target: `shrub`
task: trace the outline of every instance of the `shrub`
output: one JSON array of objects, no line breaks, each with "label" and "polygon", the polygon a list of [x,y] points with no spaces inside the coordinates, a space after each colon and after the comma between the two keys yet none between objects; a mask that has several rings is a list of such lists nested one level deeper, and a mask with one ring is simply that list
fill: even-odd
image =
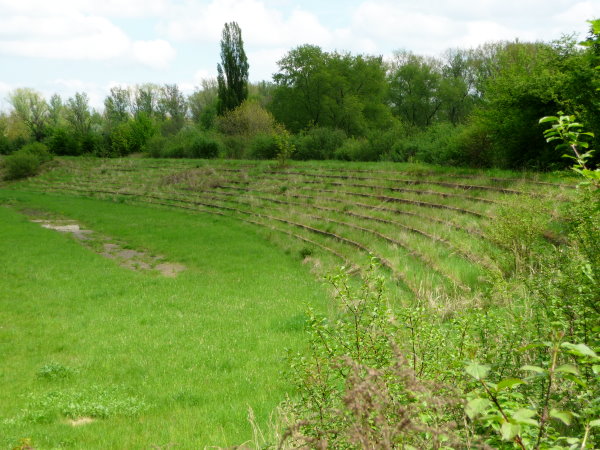
[{"label": "shrub", "polygon": [[157,158],[164,157],[164,150],[167,144],[168,140],[163,135],[158,134],[149,139],[146,145],[146,151],[150,157]]},{"label": "shrub", "polygon": [[151,157],[184,158],[214,158],[224,152],[223,144],[217,137],[210,134],[204,133],[193,127],[186,127],[174,136],[169,138],[157,135],[149,139],[146,145],[146,150]]},{"label": "shrub", "polygon": [[408,134],[393,143],[391,148],[387,154],[384,154],[383,158],[398,162],[414,160],[431,164],[450,165],[456,165],[460,161],[464,161],[464,158],[460,158],[460,152],[457,138],[462,129],[460,126],[455,126],[449,123],[438,123],[422,131],[412,134]]},{"label": "shrub", "polygon": [[251,145],[249,138],[244,136],[237,135],[235,136],[223,136],[224,154],[225,158],[238,159],[246,158],[250,151]]},{"label": "shrub", "polygon": [[12,143],[9,138],[0,132],[0,155],[4,155],[12,153],[13,149],[13,147]]},{"label": "shrub", "polygon": [[187,157],[192,158],[216,158],[223,150],[223,143],[215,137],[207,134],[203,134],[196,132],[190,139],[189,146],[187,147],[185,152]]},{"label": "shrub", "polygon": [[216,122],[218,130],[227,135],[232,135],[253,136],[257,134],[269,134],[274,131],[276,123],[274,117],[257,102],[250,100],[246,100],[238,107],[217,118]]},{"label": "shrub", "polygon": [[26,152],[33,154],[39,161],[41,165],[42,164],[51,160],[52,160],[52,155],[48,150],[47,146],[39,142],[33,142],[22,147],[19,151]]},{"label": "shrub", "polygon": [[250,157],[258,159],[274,159],[277,157],[279,150],[275,137],[271,134],[266,134],[263,133],[255,135],[250,144]]},{"label": "shrub", "polygon": [[298,134],[295,140],[296,151],[294,155],[294,159],[301,160],[315,160],[332,159],[336,150],[342,146],[347,137],[345,132],[341,130],[325,127],[313,127],[308,130]]},{"label": "shrub", "polygon": [[6,157],[4,164],[6,170],[5,179],[14,180],[36,175],[39,170],[41,164],[39,159],[32,153],[20,150]]},{"label": "shrub", "polygon": [[50,134],[45,140],[45,142],[50,150],[57,155],[79,155],[81,152],[77,141],[73,135],[67,129],[58,127],[60,128],[54,128]]},{"label": "shrub", "polygon": [[364,149],[367,144],[366,140],[362,139],[353,138],[349,138],[344,142],[342,146],[335,151],[333,155],[335,159],[346,161],[360,161]]}]

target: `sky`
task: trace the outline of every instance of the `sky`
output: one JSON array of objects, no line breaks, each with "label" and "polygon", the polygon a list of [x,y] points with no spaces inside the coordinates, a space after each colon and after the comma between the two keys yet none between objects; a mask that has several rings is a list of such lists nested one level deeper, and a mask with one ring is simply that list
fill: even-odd
[{"label": "sky", "polygon": [[8,93],[19,86],[37,89],[48,98],[55,92],[65,99],[77,92],[88,92],[92,106],[99,108],[111,87],[147,83],[177,83],[187,95],[198,87],[202,79],[216,76],[216,66],[220,59],[220,40],[224,23],[234,21],[240,25],[250,68],[250,81],[270,80],[277,69],[277,63],[290,49],[303,44],[315,44],[328,51],[335,50],[389,56],[401,49],[433,56],[441,55],[448,48],[471,48],[486,42],[500,40],[549,41],[574,32],[580,40],[587,35],[589,19],[600,18],[600,0],[219,0],[0,0],[0,110],[9,110]]}]

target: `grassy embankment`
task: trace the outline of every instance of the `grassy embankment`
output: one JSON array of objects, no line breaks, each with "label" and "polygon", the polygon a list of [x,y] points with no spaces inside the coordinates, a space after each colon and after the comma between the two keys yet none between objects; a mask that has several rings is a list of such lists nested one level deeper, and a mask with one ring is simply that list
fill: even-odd
[{"label": "grassy embankment", "polygon": [[[78,446],[131,446],[155,444],[235,444],[250,438],[245,409],[251,404],[262,422],[286,390],[285,381],[278,377],[284,347],[300,344],[303,302],[324,308],[324,292],[306,271],[308,263],[319,277],[343,264],[358,276],[371,255],[379,259],[393,303],[424,301],[442,314],[479,303],[490,277],[513,270],[511,252],[488,237],[498,215],[509,208],[517,214],[533,210],[551,216],[572,193],[572,182],[547,176],[498,172],[461,171],[413,165],[302,163],[274,172],[268,163],[190,161],[61,159],[53,169],[33,179],[8,186],[0,198],[12,208],[2,208],[3,262],[7,276],[3,311],[2,345],[6,363],[2,375],[5,387],[1,426],[8,432],[6,445],[21,437],[32,437],[39,446],[56,446],[63,440]],[[47,210],[78,221],[92,229],[186,265],[188,269],[175,280],[123,270],[65,236],[39,227],[15,211],[22,207]],[[60,406],[78,396],[115,403],[107,418],[77,428],[69,425]],[[68,368],[64,377],[45,377],[43,368],[53,362]],[[19,411],[40,409],[38,425]],[[56,391],[59,399],[47,396]]]}]

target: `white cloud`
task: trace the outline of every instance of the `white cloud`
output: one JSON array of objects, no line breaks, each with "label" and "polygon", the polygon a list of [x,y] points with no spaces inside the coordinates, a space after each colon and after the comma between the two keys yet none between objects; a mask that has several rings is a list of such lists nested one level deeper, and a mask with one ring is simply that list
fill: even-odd
[{"label": "white cloud", "polygon": [[61,16],[80,13],[82,14],[99,15],[113,17],[139,17],[158,16],[164,14],[169,8],[170,1],[166,0],[56,0],[49,1],[45,0],[0,0],[0,16],[15,15],[25,15],[31,17],[42,16]]},{"label": "white cloud", "polygon": [[0,112],[2,111],[6,111],[8,108],[9,104],[7,100],[8,94],[8,93],[14,89],[15,88],[8,83],[7,83],[0,81]]},{"label": "white cloud", "polygon": [[[377,43],[383,52],[389,48],[401,48],[432,55],[438,54],[450,47],[473,47],[489,41],[521,39],[530,41],[541,40],[547,41],[557,38],[562,34],[574,32],[582,34],[588,29],[585,20],[600,16],[600,2],[596,1],[548,0],[506,0],[502,1],[490,0],[469,0],[414,2],[402,2],[387,0],[365,0],[356,8],[349,28],[352,36],[360,36],[367,42]],[[346,42],[356,47],[357,42],[350,39]]]},{"label": "white cloud", "polygon": [[202,80],[213,78],[217,77],[216,71],[212,71],[205,69],[202,68],[195,71],[193,78],[193,82],[197,84],[198,85],[200,84]]},{"label": "white cloud", "polygon": [[584,1],[572,4],[566,9],[554,15],[552,19],[555,24],[562,24],[563,29],[587,32],[589,28],[589,24],[584,21],[599,18],[600,18],[600,3],[596,1]]},{"label": "white cloud", "polygon": [[108,93],[109,88],[94,82],[90,82],[76,79],[65,79],[59,78],[50,82],[43,92],[47,100],[55,93],[59,94],[65,102],[70,97],[71,97],[77,92],[85,92],[88,96],[90,106],[97,110],[102,110],[104,99]]},{"label": "white cloud", "polygon": [[175,50],[167,41],[160,39],[156,40],[148,41],[135,41],[132,45],[132,52],[135,60],[150,67],[159,68],[165,68],[168,64],[175,56]]},{"label": "white cloud", "polygon": [[68,16],[36,17],[16,16],[0,19],[0,53],[33,58],[94,61],[101,61],[114,59],[133,60],[146,66],[163,69],[175,57],[175,50],[166,40],[134,41],[122,30],[104,17],[76,14]]},{"label": "white cloud", "polygon": [[273,75],[278,69],[277,62],[286,54],[289,49],[282,47],[278,48],[272,49],[266,49],[249,52],[248,57],[250,64],[250,78],[252,81],[271,80]]},{"label": "white cloud", "polygon": [[267,7],[261,0],[213,0],[207,5],[194,5],[186,4],[185,10],[177,10],[173,17],[160,26],[159,30],[173,40],[198,40],[206,42],[219,42],[223,27],[226,22],[236,21],[240,26],[244,43],[250,46],[274,47],[285,46],[293,46],[307,42],[323,45],[332,44],[332,32],[322,25],[316,15],[299,8],[294,9],[288,17],[278,10]]}]

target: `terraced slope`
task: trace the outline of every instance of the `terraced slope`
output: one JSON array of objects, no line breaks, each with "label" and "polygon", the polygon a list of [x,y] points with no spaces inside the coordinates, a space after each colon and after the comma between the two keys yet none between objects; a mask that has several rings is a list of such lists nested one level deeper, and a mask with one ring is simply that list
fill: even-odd
[{"label": "terraced slope", "polygon": [[489,272],[506,271],[506,249],[500,248],[489,239],[486,230],[493,226],[496,215],[507,208],[514,208],[514,214],[520,214],[519,207],[534,207],[548,215],[554,214],[573,192],[574,184],[553,182],[540,178],[485,176],[485,174],[452,172],[419,166],[383,164],[368,165],[295,163],[284,169],[275,169],[271,164],[246,162],[129,159],[123,160],[63,159],[55,168],[40,176],[15,186],[19,189],[85,196],[187,209],[199,213],[226,215],[256,225],[288,251],[298,252],[320,272],[325,273],[341,265],[358,275],[373,257],[379,261],[392,289],[401,297],[435,298],[460,296],[471,297],[485,289]]}]

